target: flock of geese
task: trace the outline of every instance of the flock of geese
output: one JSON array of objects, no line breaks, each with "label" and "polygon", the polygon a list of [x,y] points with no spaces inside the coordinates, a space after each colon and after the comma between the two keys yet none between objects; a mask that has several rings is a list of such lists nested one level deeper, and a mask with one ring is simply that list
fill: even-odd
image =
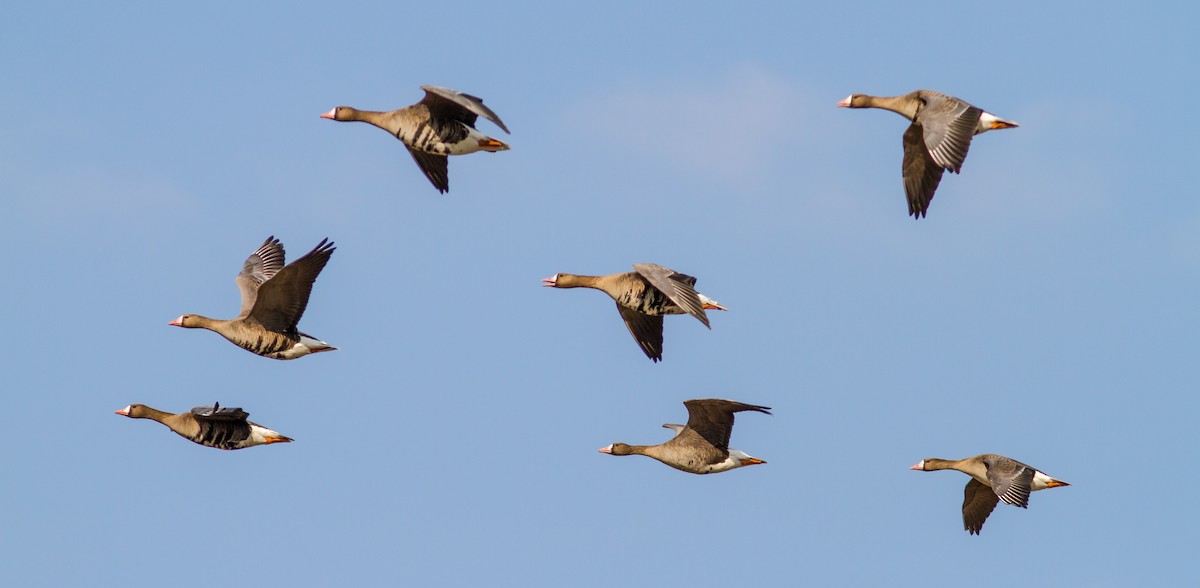
[{"label": "flock of geese", "polygon": [[[188,313],[168,323],[173,326],[211,330],[250,353],[273,359],[288,360],[337,349],[300,329],[298,324],[308,304],[314,282],[335,251],[334,243],[325,239],[307,253],[286,266],[284,245],[271,235],[246,259],[236,280],[241,296],[241,313],[227,321]],[[900,96],[882,97],[854,94],[836,104],[848,108],[882,108],[899,114],[912,121],[903,136],[902,176],[911,217],[924,218],[944,171],[960,172],[974,134],[1018,126],[957,98],[928,90],[920,90]],[[388,112],[364,111],[342,105],[320,115],[328,120],[368,122],[401,140],[422,172],[440,193],[449,191],[448,156],[484,151],[495,152],[509,149],[508,145],[477,130],[474,125],[480,115],[508,133],[505,123],[479,98],[439,86],[422,86],[426,96],[416,104]],[[663,359],[663,316],[689,314],[711,329],[706,311],[727,308],[695,290],[696,278],[659,265],[634,263],[633,271],[600,276],[560,273],[542,280],[545,287],[597,289],[611,297],[640,350],[655,363]],[[656,445],[611,444],[598,451],[615,456],[645,455],[681,471],[697,474],[717,473],[766,462],[728,446],[736,412],[770,413],[768,407],[720,399],[696,399],[683,402],[688,412],[687,425],[663,424],[676,433],[669,441]],[[1031,491],[1069,485],[1019,461],[990,453],[959,460],[924,459],[910,469],[921,471],[955,469],[970,476],[962,508],[964,529],[976,535],[999,501],[1026,509]],[[156,420],[184,438],[204,446],[228,450],[292,441],[289,437],[250,421],[245,410],[212,404],[174,415],[137,403],[116,411],[120,416]]]}]

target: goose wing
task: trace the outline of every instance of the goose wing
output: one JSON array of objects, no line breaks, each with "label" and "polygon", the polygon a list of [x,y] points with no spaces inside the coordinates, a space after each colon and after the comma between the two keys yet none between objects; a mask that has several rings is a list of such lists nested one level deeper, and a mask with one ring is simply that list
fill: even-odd
[{"label": "goose wing", "polygon": [[313,250],[283,268],[259,287],[256,301],[247,317],[271,331],[283,333],[293,338],[298,337],[297,325],[307,306],[314,281],[325,266],[335,248],[333,243],[324,238]]},{"label": "goose wing", "polygon": [[260,247],[245,260],[242,270],[235,279],[240,291],[242,300],[240,316],[246,316],[254,305],[260,286],[284,267],[285,255],[284,248],[278,239],[270,235]]},{"label": "goose wing", "polygon": [[734,413],[744,411],[756,411],[770,414],[769,407],[752,405],[734,401],[718,399],[692,399],[684,402],[689,414],[687,427],[699,435],[718,450],[727,454],[729,441],[734,423]]},{"label": "goose wing", "polygon": [[249,415],[241,407],[220,407],[218,402],[211,406],[199,406],[191,409],[192,415],[198,419],[206,419],[214,422],[221,421],[246,421]]},{"label": "goose wing", "polygon": [[983,458],[983,462],[987,468],[986,474],[994,492],[999,498],[1008,504],[1027,509],[1035,469],[1017,461],[1004,457],[995,455]]},{"label": "goose wing", "polygon": [[662,361],[663,329],[663,316],[652,316],[623,307],[620,303],[616,303],[618,310],[632,336],[646,355],[655,362]]},{"label": "goose wing", "polygon": [[671,429],[674,433],[673,438],[679,435],[685,430],[685,426],[683,425],[667,423],[662,425],[665,428]]},{"label": "goose wing", "polygon": [[922,124],[924,131],[924,142],[932,158],[939,166],[959,174],[983,111],[957,98],[926,90],[919,93],[920,98],[925,102],[925,106],[918,114],[914,120]]},{"label": "goose wing", "polygon": [[433,117],[461,121],[473,128],[478,116],[482,116],[491,121],[507,133],[511,134],[505,125],[491,109],[484,105],[483,100],[477,97],[459,92],[449,88],[429,85],[425,85],[420,88],[427,93],[420,103],[426,105]]},{"label": "goose wing", "polygon": [[698,294],[694,287],[697,279],[656,264],[640,263],[633,265],[634,270],[665,295],[675,304],[699,320],[707,327],[711,328]]},{"label": "goose wing", "polygon": [[218,402],[211,406],[202,406],[191,409],[191,414],[199,426],[196,441],[208,446],[227,448],[236,445],[249,437],[251,433],[251,427],[247,419],[249,414],[240,408],[220,407]]},{"label": "goose wing", "polygon": [[979,534],[985,521],[998,503],[999,497],[989,488],[972,477],[965,488],[962,512],[964,528],[972,534]]},{"label": "goose wing", "polygon": [[910,215],[916,217],[924,217],[942,177],[944,170],[931,156],[924,142],[922,125],[918,122],[914,121],[903,134],[904,156],[902,166],[902,173]]},{"label": "goose wing", "polygon": [[439,192],[444,193],[448,192],[449,187],[448,174],[448,156],[435,154],[414,149],[406,145],[407,149],[419,168]]}]

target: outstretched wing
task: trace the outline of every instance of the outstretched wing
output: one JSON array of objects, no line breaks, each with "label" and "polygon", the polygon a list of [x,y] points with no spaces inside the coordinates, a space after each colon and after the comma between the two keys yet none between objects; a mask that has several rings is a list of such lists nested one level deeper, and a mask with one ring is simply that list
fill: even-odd
[{"label": "outstretched wing", "polygon": [[511,134],[505,125],[493,111],[483,104],[483,100],[477,97],[459,92],[449,88],[429,85],[425,85],[420,88],[425,91],[427,95],[419,102],[425,105],[435,117],[462,121],[473,128],[478,116],[482,116],[491,121],[507,133]]},{"label": "outstretched wing", "polygon": [[449,188],[448,173],[448,157],[444,155],[432,154],[405,146],[420,169],[440,193],[447,193]]},{"label": "outstretched wing", "polygon": [[662,357],[663,333],[663,316],[652,316],[624,307],[619,303],[616,304],[619,312],[631,334],[639,346],[647,356],[655,362],[661,361]]},{"label": "outstretched wing", "polygon": [[241,293],[242,303],[240,316],[246,316],[254,305],[260,286],[272,277],[284,266],[285,256],[284,248],[278,239],[270,235],[260,247],[245,260],[243,268],[235,279]]},{"label": "outstretched wing", "polygon": [[719,399],[694,399],[683,402],[689,413],[687,427],[694,431],[719,450],[727,453],[732,428],[734,424],[734,413],[744,411],[755,411],[770,414],[769,407],[752,405],[734,401]]},{"label": "outstretched wing", "polygon": [[998,497],[992,490],[973,478],[966,484],[962,509],[964,528],[971,534],[979,534],[985,521],[998,503]]},{"label": "outstretched wing", "polygon": [[670,429],[675,432],[672,438],[676,437],[684,431],[685,427],[684,425],[674,424],[667,423],[662,425],[665,429],[666,428]]},{"label": "outstretched wing", "polygon": [[707,327],[711,328],[698,294],[694,287],[697,278],[676,272],[669,268],[655,264],[643,263],[633,264],[634,270],[665,295],[675,304],[699,320]]},{"label": "outstretched wing", "polygon": [[922,124],[914,121],[908,128],[903,136],[904,154],[902,166],[902,173],[910,215],[918,218],[924,217],[942,177],[944,169],[930,155],[924,143]]},{"label": "outstretched wing", "polygon": [[982,459],[987,469],[987,477],[995,494],[1007,504],[1027,508],[1033,480],[1035,469],[1012,459],[999,456],[990,456]]},{"label": "outstretched wing", "polygon": [[285,334],[293,338],[298,337],[297,325],[306,308],[314,281],[325,266],[335,248],[333,243],[324,238],[313,250],[280,270],[275,275],[260,286],[257,299],[247,318],[256,321],[267,329]]},{"label": "outstretched wing", "polygon": [[955,173],[959,173],[963,164],[983,111],[959,99],[932,91],[923,91],[919,94],[926,105],[915,118],[924,127],[924,142],[932,158],[938,165]]}]

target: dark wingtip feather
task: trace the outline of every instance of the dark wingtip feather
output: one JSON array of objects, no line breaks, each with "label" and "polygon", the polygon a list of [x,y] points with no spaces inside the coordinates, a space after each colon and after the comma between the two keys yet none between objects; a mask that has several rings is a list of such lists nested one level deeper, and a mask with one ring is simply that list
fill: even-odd
[{"label": "dark wingtip feather", "polygon": [[321,254],[328,256],[332,254],[332,252],[336,250],[335,243],[331,241],[330,242],[328,237],[325,237],[318,243],[308,255],[316,255]]}]

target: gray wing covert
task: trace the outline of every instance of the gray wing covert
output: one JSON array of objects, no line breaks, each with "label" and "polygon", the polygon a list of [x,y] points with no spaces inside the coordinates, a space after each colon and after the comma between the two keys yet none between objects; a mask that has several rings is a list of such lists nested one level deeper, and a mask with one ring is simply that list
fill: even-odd
[{"label": "gray wing covert", "polygon": [[955,173],[959,173],[966,157],[979,120],[983,111],[959,99],[933,92],[925,91],[920,94],[926,105],[917,115],[916,122],[920,122],[924,129],[924,142],[932,159],[940,166]]},{"label": "gray wing covert", "polygon": [[240,291],[242,300],[240,316],[246,316],[254,306],[259,287],[273,276],[284,266],[285,256],[284,248],[278,239],[270,235],[260,247],[245,260],[242,270],[235,279]]},{"label": "gray wing covert", "polygon": [[699,320],[707,327],[711,328],[698,294],[694,287],[695,278],[656,264],[639,263],[633,265],[634,270],[653,286],[686,312]]},{"label": "gray wing covert", "polygon": [[480,98],[444,87],[425,85],[420,88],[425,91],[426,95],[421,102],[426,105],[435,116],[463,121],[473,127],[479,115],[491,121],[507,133],[511,134],[495,112],[485,105]]},{"label": "gray wing covert", "polygon": [[1000,456],[991,456],[983,460],[987,468],[987,477],[995,494],[1007,504],[1027,508],[1035,469],[1014,460]]}]

